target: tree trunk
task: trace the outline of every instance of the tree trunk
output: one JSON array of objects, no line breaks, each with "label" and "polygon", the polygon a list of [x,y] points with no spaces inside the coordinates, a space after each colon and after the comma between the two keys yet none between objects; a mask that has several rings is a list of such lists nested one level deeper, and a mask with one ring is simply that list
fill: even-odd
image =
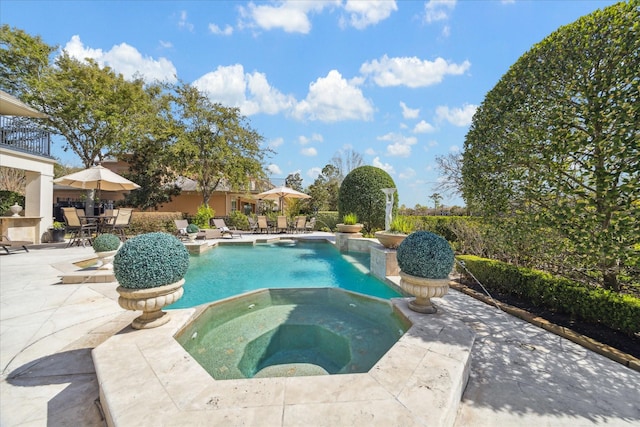
[{"label": "tree trunk", "polygon": [[617,274],[607,269],[603,271],[603,286],[607,289],[617,292],[621,291],[620,285],[617,279]]}]

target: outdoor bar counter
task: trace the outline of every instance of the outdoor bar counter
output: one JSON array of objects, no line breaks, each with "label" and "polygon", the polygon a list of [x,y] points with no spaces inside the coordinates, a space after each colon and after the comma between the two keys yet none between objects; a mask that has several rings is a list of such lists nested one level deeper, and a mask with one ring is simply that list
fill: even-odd
[{"label": "outdoor bar counter", "polygon": [[6,236],[11,240],[17,241],[20,240],[33,242],[35,244],[41,243],[41,233],[40,226],[42,218],[34,216],[0,216],[0,234]]}]

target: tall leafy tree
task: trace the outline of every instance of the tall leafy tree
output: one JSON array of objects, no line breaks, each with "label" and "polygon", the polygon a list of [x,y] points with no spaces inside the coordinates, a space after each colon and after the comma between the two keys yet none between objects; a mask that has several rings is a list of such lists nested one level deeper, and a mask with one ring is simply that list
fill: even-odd
[{"label": "tall leafy tree", "polygon": [[592,278],[595,274],[606,288],[620,289],[619,279],[624,271],[638,273],[640,236],[640,103],[640,2],[633,0],[597,11],[561,28],[536,45],[516,62],[489,93],[476,113],[466,138],[462,169],[462,188],[464,197],[470,207],[479,209],[483,214],[517,229],[534,239],[541,233],[554,235],[542,252],[552,253],[565,270],[579,270]]},{"label": "tall leafy tree", "polygon": [[243,189],[251,178],[264,178],[263,159],[269,154],[269,150],[261,147],[263,137],[256,131],[250,127],[246,118],[240,114],[239,109],[224,106],[218,103],[213,103],[196,88],[188,84],[178,84],[175,90],[175,111],[181,124],[181,131],[176,147],[176,152],[182,164],[182,170],[186,176],[196,180],[206,206],[214,190],[227,186],[236,189]]},{"label": "tall leafy tree", "polygon": [[285,186],[289,187],[297,191],[303,192],[303,188],[302,184],[303,180],[299,173],[297,172],[294,174],[290,174],[286,177],[285,182]]}]

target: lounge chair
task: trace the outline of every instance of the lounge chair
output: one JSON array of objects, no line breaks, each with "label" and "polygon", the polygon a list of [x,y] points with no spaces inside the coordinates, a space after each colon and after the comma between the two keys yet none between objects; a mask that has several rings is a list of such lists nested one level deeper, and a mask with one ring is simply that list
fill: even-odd
[{"label": "lounge chair", "polygon": [[265,216],[258,216],[258,229],[261,234],[264,230],[264,232],[269,233],[270,230],[268,224],[267,217]]},{"label": "lounge chair", "polygon": [[308,221],[306,222],[305,227],[305,231],[308,232],[313,232],[315,229],[316,222],[316,218],[314,217],[313,217]]},{"label": "lounge chair", "polygon": [[97,232],[97,225],[94,223],[83,223],[78,215],[76,208],[70,207],[63,207],[62,210],[66,225],[67,232],[71,234],[67,247],[72,246],[73,244],[85,246],[87,242],[92,245],[93,234]]},{"label": "lounge chair", "polygon": [[254,218],[250,216],[249,218],[248,216],[249,228],[250,232],[255,233],[259,232],[258,231],[258,226],[257,219]]},{"label": "lounge chair", "polygon": [[219,218],[219,219],[214,218],[212,221],[216,229],[220,231],[222,233],[222,237],[226,236],[224,235],[230,235],[232,239],[234,236],[241,237],[242,237],[242,234],[238,231],[236,227],[228,227],[225,222],[224,219]]},{"label": "lounge chair", "polygon": [[276,232],[280,232],[285,233],[288,231],[289,227],[287,221],[286,216],[278,216],[277,219]]},{"label": "lounge chair", "polygon": [[10,250],[16,251],[19,250],[24,250],[29,253],[27,246],[34,243],[31,241],[23,241],[11,240],[7,235],[2,235],[0,245],[5,250],[8,255],[12,252]]}]

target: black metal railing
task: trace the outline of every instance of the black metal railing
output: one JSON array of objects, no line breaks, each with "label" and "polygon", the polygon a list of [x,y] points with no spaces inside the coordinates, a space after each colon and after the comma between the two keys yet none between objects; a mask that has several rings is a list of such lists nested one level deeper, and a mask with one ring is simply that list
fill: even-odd
[{"label": "black metal railing", "polygon": [[0,116],[0,144],[8,148],[28,153],[42,156],[51,157],[51,137],[50,132],[41,129],[34,125],[30,119],[19,117],[14,117]]}]

